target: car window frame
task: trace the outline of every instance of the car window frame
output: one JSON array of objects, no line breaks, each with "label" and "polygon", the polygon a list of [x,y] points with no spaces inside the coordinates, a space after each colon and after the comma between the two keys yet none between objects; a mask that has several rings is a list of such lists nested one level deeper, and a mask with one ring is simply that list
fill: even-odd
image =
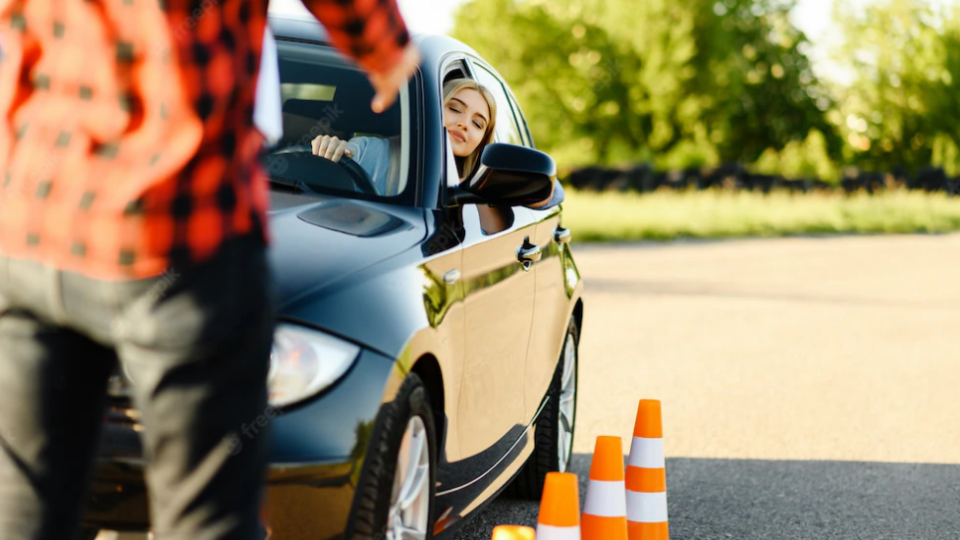
[{"label": "car window frame", "polygon": [[503,89],[508,101],[515,125],[518,129],[523,145],[529,148],[536,148],[528,124],[516,98],[510,86],[502,76],[491,65],[480,59],[474,57],[470,59],[476,66],[484,69],[492,75],[496,79]]},{"label": "car window frame", "polygon": [[[516,98],[511,89],[502,76],[492,66],[480,59],[471,56],[471,61],[490,72],[502,87],[507,97],[514,120],[525,146],[532,149],[536,149],[529,126]],[[520,207],[526,209],[533,220],[538,221],[561,211],[559,205],[545,209],[541,209],[525,207]]]},{"label": "car window frame", "polygon": [[[479,82],[476,76],[477,69],[485,69],[500,86],[508,101],[507,106],[523,146],[529,146],[524,144],[524,131],[517,119],[516,111],[512,102],[515,98],[503,78],[495,68],[481,58],[471,55],[464,55],[470,67],[472,79]],[[510,206],[514,214],[513,223],[507,229],[494,233],[489,233],[480,228],[482,235],[488,237],[499,236],[531,225],[538,221],[536,214],[529,208],[522,206]],[[498,109],[503,105],[497,103]]]},{"label": "car window frame", "polygon": [[[440,109],[439,116],[441,120],[441,132],[443,136],[443,149],[441,149],[442,165],[441,170],[446,178],[440,184],[440,201],[446,201],[449,196],[448,190],[456,186],[448,186],[449,171],[456,171],[455,164],[450,162],[452,151],[446,129],[442,124],[444,111],[443,92],[444,82],[448,75],[456,69],[461,68],[465,76],[471,79],[476,80],[467,55],[461,52],[452,52],[443,56],[438,64],[438,80],[437,97]],[[458,62],[461,66],[455,66]]]},{"label": "car window frame", "polygon": [[[480,62],[475,59],[470,59],[476,64],[476,68],[485,71],[499,86],[501,92],[507,101],[505,110],[509,113],[509,118],[513,121],[513,126],[519,139],[520,145],[526,146],[523,135],[523,130],[517,120],[516,115],[511,100],[511,95],[503,79],[494,69],[484,62]],[[505,142],[500,139],[499,131],[501,123],[498,118],[497,126],[495,128],[497,142]],[[503,104],[497,103],[498,112],[503,108]],[[474,79],[483,84],[475,75]],[[489,89],[495,92],[496,94],[496,89]]]}]

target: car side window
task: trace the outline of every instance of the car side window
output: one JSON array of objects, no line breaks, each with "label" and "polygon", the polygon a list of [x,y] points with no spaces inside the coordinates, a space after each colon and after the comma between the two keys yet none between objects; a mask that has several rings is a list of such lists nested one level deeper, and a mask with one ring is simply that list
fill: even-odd
[{"label": "car side window", "polygon": [[[472,66],[477,81],[489,90],[495,99],[497,111],[496,115],[495,138],[497,142],[526,146],[526,142],[521,134],[521,130],[514,115],[511,97],[500,80],[493,72],[481,65],[474,62]],[[521,207],[491,207],[484,205],[478,205],[478,223],[484,235],[496,234],[505,230],[527,226],[533,221],[532,213]]]},{"label": "car side window", "polygon": [[482,204],[469,204],[462,207],[462,218],[468,243],[480,238],[496,235],[505,231],[522,229],[536,222],[536,218],[530,209],[523,207],[493,207]]},{"label": "car side window", "polygon": [[478,82],[490,90],[496,102],[497,113],[496,118],[495,135],[497,142],[520,145],[524,145],[520,130],[514,117],[509,97],[502,84],[494,74],[482,66],[474,64],[476,68],[475,72]]}]

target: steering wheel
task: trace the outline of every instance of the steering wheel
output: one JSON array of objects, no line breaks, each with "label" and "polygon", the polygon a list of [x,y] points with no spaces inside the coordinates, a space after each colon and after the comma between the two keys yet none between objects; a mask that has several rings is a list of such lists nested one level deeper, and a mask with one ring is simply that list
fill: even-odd
[{"label": "steering wheel", "polygon": [[[380,195],[376,189],[372,180],[367,171],[351,158],[344,155],[335,163],[345,170],[356,188],[362,193],[375,196]],[[274,153],[274,155],[285,154],[291,154],[297,157],[306,156],[332,163],[332,161],[322,157],[312,154],[312,148],[304,145],[296,145],[284,148]]]}]

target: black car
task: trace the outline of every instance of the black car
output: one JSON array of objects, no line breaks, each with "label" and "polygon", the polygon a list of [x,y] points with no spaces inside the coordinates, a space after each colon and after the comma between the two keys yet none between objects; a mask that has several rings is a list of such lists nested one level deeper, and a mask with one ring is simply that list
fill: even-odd
[{"label": "black car", "polygon": [[[556,182],[554,161],[535,148],[519,105],[497,72],[465,44],[444,36],[417,37],[424,63],[390,110],[378,115],[369,110],[373,91],[363,72],[328,45],[323,28],[313,21],[274,18],[269,21],[278,41],[285,138],[263,156],[271,178],[271,254],[281,313],[271,360],[270,406],[255,423],[237,427],[236,449],[271,425],[270,470],[262,517],[271,539],[390,538],[448,538],[463,521],[507,487],[521,497],[538,498],[546,472],[566,469],[571,451],[575,417],[578,338],[583,319],[582,284],[557,207],[541,211],[522,206]],[[87,536],[99,529],[147,531],[149,524],[136,412],[130,407],[123,373],[111,378],[110,403],[91,501],[84,523]],[[449,78],[473,78],[492,90],[497,101],[496,143],[486,147],[475,175],[461,184],[442,122],[441,86]],[[319,134],[378,137],[390,143],[390,178],[378,189],[353,159],[330,161],[311,155],[310,142]],[[493,209],[503,217],[503,230],[484,230],[478,212]]]}]

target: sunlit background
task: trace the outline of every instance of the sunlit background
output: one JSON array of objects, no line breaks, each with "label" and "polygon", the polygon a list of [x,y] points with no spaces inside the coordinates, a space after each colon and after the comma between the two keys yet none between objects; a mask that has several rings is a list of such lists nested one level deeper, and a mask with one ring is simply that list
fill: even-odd
[{"label": "sunlit background", "polygon": [[[845,74],[828,60],[827,48],[837,41],[831,38],[831,30],[837,31],[832,12],[834,0],[798,0],[791,12],[791,21],[806,34],[812,45],[810,55],[814,62],[814,67],[821,75],[843,80]],[[400,8],[410,28],[416,33],[428,33],[449,34],[453,26],[453,16],[456,9],[469,0],[399,0]],[[300,0],[271,0],[270,7],[271,12],[283,14],[308,15]],[[876,0],[851,0],[850,4],[857,7],[865,7]],[[944,4],[950,0],[939,0]]]},{"label": "sunlit background", "polygon": [[[607,240],[820,232],[936,232],[960,229],[960,212],[949,195],[960,192],[960,0],[398,0],[413,32],[450,34],[474,48],[502,74],[521,104],[538,148],[551,154],[570,192],[567,216],[589,238]],[[643,198],[657,209],[671,208],[683,228],[663,228],[664,218],[647,224],[639,212],[604,213],[601,209],[615,203],[601,197],[616,198],[616,203],[639,209]],[[795,212],[803,219],[784,226],[783,213],[800,204],[794,194],[842,194],[819,206],[824,212]],[[272,0],[273,13],[307,14],[298,0]],[[712,208],[725,216],[708,225]],[[853,206],[849,203],[859,195],[870,195]],[[735,212],[730,193],[740,195]],[[750,210],[778,207],[778,213]]]}]

